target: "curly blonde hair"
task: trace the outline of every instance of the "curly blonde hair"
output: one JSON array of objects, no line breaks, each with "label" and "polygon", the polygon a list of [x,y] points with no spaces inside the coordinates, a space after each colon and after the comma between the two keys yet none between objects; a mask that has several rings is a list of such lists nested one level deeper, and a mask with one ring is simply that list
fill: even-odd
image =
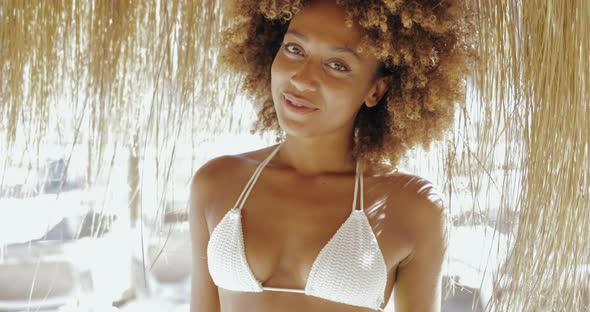
[{"label": "curly blonde hair", "polygon": [[[336,0],[347,11],[346,26],[351,27],[355,21],[365,33],[358,52],[371,52],[381,63],[373,79],[389,75],[389,89],[376,106],[368,109],[364,104],[356,117],[353,156],[372,161],[386,161],[395,166],[408,149],[420,143],[428,150],[433,141],[441,139],[443,134],[454,122],[455,102],[463,107],[465,99],[465,80],[474,52],[469,40],[471,32],[468,11],[462,0]],[[219,59],[232,71],[243,74],[243,90],[253,97],[259,107],[258,120],[253,131],[273,130],[281,133],[271,94],[271,66],[291,19],[312,0],[242,0],[229,3],[224,12],[224,18],[229,25],[221,36],[225,45]]]}]

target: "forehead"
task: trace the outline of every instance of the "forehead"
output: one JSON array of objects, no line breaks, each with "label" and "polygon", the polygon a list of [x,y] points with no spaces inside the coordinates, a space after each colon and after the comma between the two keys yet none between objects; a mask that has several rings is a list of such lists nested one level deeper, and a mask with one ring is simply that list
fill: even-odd
[{"label": "forehead", "polygon": [[337,46],[348,47],[354,49],[360,44],[363,34],[359,26],[354,22],[351,28],[346,26],[346,13],[345,9],[333,0],[315,0],[306,6],[299,12],[295,15],[289,25],[289,30],[294,30],[302,34],[310,40],[325,43],[332,46]]}]

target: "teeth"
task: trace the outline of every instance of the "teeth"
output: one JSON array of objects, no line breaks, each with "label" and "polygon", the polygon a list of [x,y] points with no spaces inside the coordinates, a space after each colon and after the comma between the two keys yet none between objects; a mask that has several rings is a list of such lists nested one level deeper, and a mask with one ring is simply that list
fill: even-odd
[{"label": "teeth", "polygon": [[296,103],[294,103],[294,106],[298,107],[302,107],[304,106]]}]

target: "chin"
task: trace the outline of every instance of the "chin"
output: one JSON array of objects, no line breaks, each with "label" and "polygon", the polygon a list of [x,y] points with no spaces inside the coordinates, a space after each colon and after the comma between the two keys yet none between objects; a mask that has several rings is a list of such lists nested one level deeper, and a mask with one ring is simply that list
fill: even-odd
[{"label": "chin", "polygon": [[281,114],[280,112],[277,112],[278,122],[281,129],[287,136],[303,138],[308,138],[316,136],[320,133],[314,126],[307,123],[285,118]]}]

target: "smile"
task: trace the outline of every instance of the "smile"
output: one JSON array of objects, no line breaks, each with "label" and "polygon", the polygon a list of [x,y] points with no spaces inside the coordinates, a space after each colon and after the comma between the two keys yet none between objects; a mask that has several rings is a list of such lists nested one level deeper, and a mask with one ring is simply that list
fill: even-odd
[{"label": "smile", "polygon": [[297,98],[291,95],[285,93],[283,96],[284,102],[287,109],[292,112],[299,114],[307,114],[318,110],[319,109],[315,107],[310,103],[304,100],[297,99]]}]

